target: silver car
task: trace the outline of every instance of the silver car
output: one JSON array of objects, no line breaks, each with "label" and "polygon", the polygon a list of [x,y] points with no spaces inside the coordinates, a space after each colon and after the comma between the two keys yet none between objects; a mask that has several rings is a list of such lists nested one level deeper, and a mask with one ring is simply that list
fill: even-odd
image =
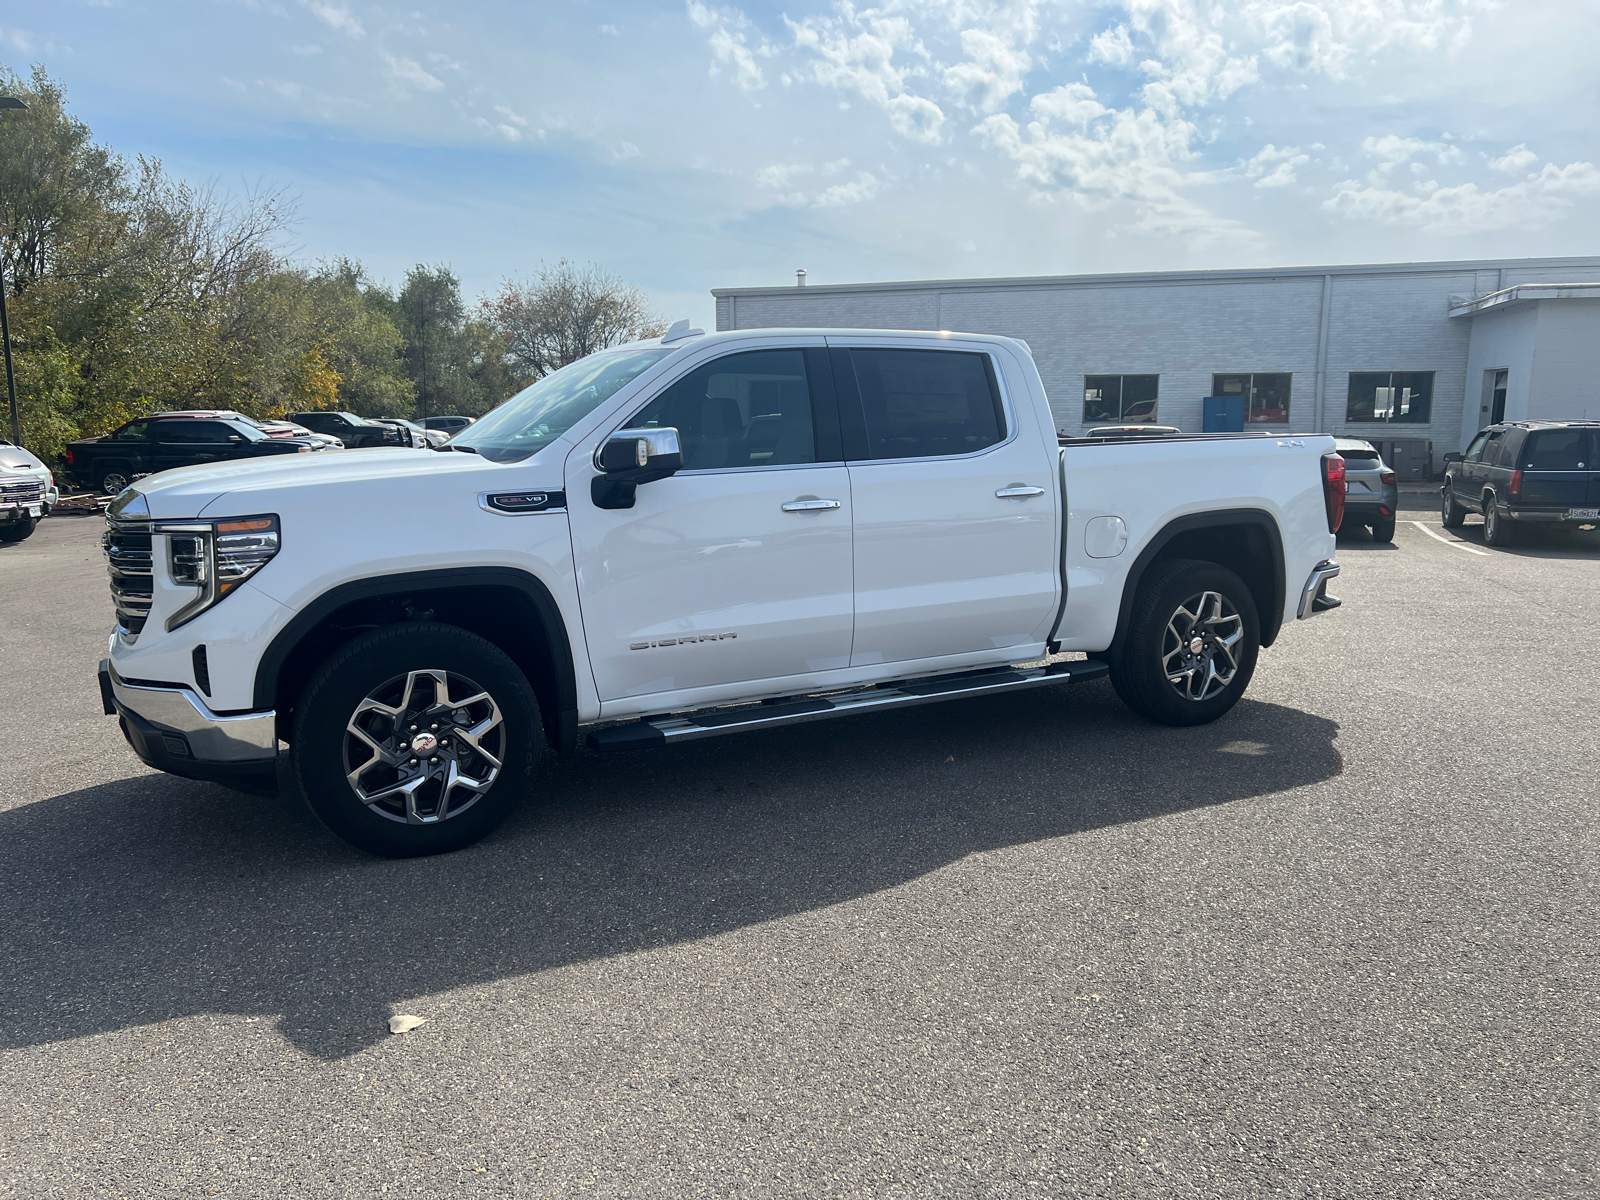
[{"label": "silver car", "polygon": [[1378,450],[1367,441],[1350,438],[1335,438],[1336,452],[1345,459],[1347,488],[1344,516],[1338,532],[1343,533],[1362,526],[1370,527],[1375,542],[1388,543],[1393,541],[1398,503],[1397,474],[1383,461]]}]

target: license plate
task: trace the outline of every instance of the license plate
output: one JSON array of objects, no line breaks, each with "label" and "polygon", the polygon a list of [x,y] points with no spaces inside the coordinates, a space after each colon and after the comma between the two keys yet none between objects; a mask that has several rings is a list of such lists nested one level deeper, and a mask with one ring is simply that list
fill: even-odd
[{"label": "license plate", "polygon": [[1600,508],[1574,508],[1567,511],[1567,520],[1591,520],[1600,519]]},{"label": "license plate", "polygon": [[41,516],[41,505],[31,505],[28,509],[29,517],[38,518]]}]

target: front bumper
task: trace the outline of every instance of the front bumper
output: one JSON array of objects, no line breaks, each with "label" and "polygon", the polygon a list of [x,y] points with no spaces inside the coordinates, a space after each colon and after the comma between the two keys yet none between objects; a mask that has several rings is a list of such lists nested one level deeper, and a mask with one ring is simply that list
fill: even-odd
[{"label": "front bumper", "polygon": [[255,791],[276,791],[276,713],[271,711],[221,715],[210,710],[190,689],[172,684],[124,681],[105,658],[99,665],[99,682],[105,713],[119,716],[125,737],[139,758],[155,769],[190,778],[216,782]]},{"label": "front bumper", "polygon": [[1311,572],[1303,588],[1297,612],[1298,619],[1305,619],[1314,614],[1339,607],[1342,602],[1337,598],[1326,594],[1327,583],[1339,575],[1341,569],[1338,563],[1331,560],[1322,560]]}]

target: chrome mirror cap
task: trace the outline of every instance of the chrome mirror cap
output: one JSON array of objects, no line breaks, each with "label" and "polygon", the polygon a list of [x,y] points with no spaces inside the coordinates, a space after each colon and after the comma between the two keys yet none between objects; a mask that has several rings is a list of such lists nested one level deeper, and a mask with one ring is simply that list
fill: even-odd
[{"label": "chrome mirror cap", "polygon": [[108,506],[106,512],[108,519],[135,520],[150,520],[150,511],[146,497],[129,485]]}]

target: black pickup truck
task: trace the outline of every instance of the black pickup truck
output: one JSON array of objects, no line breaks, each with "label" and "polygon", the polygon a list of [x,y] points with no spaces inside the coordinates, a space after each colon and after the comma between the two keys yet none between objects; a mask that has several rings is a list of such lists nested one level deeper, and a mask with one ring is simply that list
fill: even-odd
[{"label": "black pickup truck", "polygon": [[173,416],[134,419],[104,437],[84,439],[69,443],[65,449],[67,479],[105,496],[120,493],[135,477],[177,467],[284,454],[309,453],[322,449],[322,444],[301,438],[274,438],[242,420],[214,417]]}]

